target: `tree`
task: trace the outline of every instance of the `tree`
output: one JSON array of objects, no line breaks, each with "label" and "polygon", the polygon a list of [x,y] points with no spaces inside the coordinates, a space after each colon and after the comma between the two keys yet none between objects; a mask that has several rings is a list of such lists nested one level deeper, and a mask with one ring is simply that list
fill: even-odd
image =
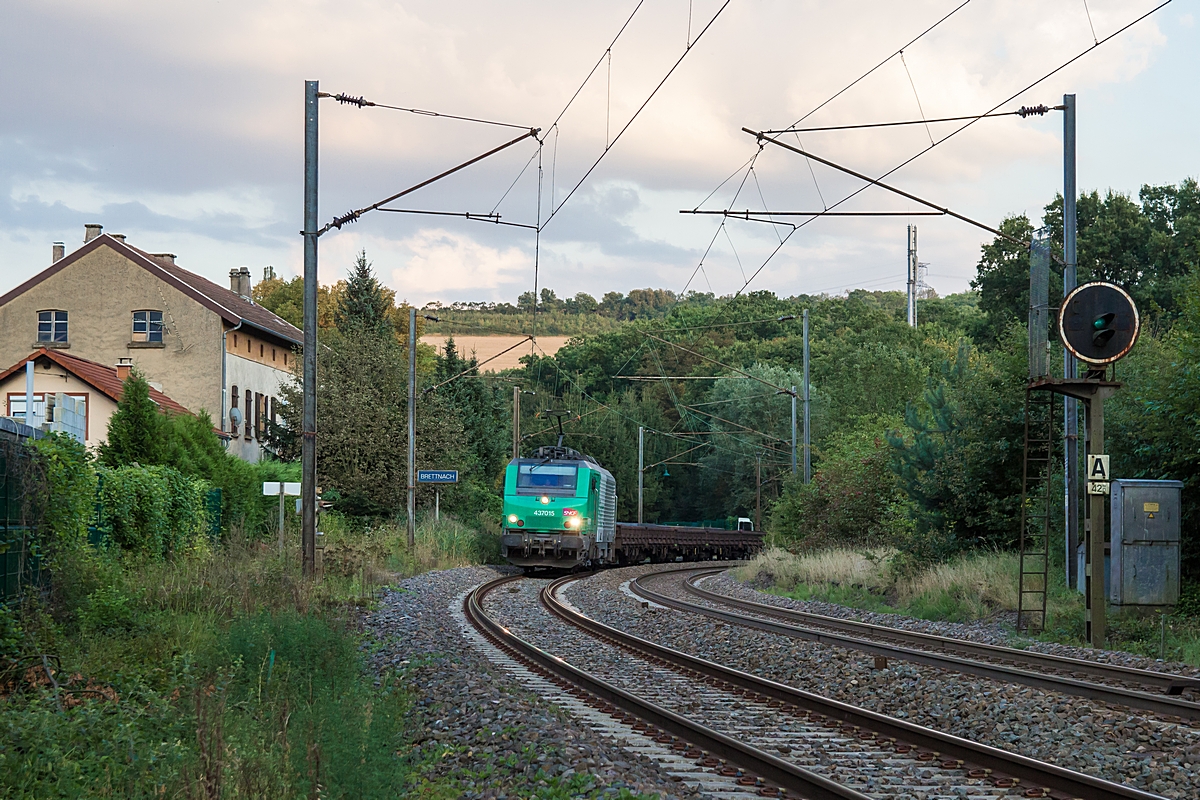
[{"label": "tree", "polygon": [[363,250],[356,256],[356,262],[346,283],[345,290],[339,299],[334,315],[334,320],[338,329],[346,333],[373,335],[383,335],[393,330],[392,310],[394,306],[392,299],[376,278]]},{"label": "tree", "polygon": [[1023,444],[1023,392],[1026,368],[1023,327],[1013,326],[997,349],[979,350],[962,341],[955,356],[941,363],[920,401],[910,403],[905,414],[905,428],[888,436],[894,452],[893,466],[908,497],[912,500],[917,539],[909,545],[912,555],[936,560],[958,550],[976,546],[1009,547],[1018,533]]},{"label": "tree", "polygon": [[114,468],[136,463],[146,466],[161,464],[164,453],[163,443],[165,427],[164,416],[160,413],[157,405],[150,397],[150,386],[138,369],[134,368],[124,382],[121,399],[109,421],[107,440],[100,445],[100,459],[103,464]]},{"label": "tree", "polygon": [[[991,243],[983,245],[976,278],[972,280],[971,286],[980,292],[979,306],[986,316],[987,326],[982,344],[998,342],[1008,328],[1015,322],[1025,323],[1028,318],[1029,296],[1029,249],[1006,238],[996,237]],[[1006,217],[998,227],[1002,232],[1018,240],[1029,241],[1034,232],[1034,227],[1025,215]],[[1061,297],[1061,278],[1052,271],[1050,298]]]},{"label": "tree", "polygon": [[[278,278],[270,278],[255,285],[252,290],[252,296],[255,302],[298,328],[303,329],[303,278],[299,276],[288,281]],[[340,281],[333,286],[318,286],[317,295],[318,319],[318,329],[329,329],[334,327],[334,314],[340,294],[344,291],[345,281]]]}]

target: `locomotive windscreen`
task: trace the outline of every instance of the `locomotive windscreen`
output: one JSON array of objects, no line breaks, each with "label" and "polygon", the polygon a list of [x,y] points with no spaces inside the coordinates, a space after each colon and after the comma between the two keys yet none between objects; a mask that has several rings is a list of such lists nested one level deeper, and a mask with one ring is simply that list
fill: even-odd
[{"label": "locomotive windscreen", "polygon": [[574,465],[570,465],[535,463],[518,464],[517,485],[518,490],[524,489],[537,491],[554,490],[575,492],[578,467]]}]

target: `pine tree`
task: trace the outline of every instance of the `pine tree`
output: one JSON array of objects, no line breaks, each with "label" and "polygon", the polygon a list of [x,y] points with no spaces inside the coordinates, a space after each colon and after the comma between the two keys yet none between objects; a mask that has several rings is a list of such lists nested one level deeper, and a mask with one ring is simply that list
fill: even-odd
[{"label": "pine tree", "polygon": [[363,250],[358,255],[335,313],[335,324],[341,332],[384,336],[392,330],[389,315],[392,305],[390,294],[377,280]]},{"label": "pine tree", "polygon": [[141,372],[134,368],[124,383],[122,396],[115,411],[109,421],[107,441],[100,444],[100,459],[108,467],[121,467],[135,462],[144,466],[162,463],[165,436],[165,417],[160,413],[157,405],[150,397],[150,387]]}]

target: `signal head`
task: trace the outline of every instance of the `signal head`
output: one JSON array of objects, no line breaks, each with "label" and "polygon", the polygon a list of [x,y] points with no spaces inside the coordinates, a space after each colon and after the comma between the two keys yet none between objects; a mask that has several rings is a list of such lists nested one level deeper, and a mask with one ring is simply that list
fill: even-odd
[{"label": "signal head", "polygon": [[1139,316],[1133,300],[1122,288],[1109,283],[1095,282],[1076,287],[1064,300],[1059,312],[1059,332],[1064,345],[1076,358],[1093,365],[1105,365],[1116,361],[1128,354],[1138,337],[1140,326]]}]

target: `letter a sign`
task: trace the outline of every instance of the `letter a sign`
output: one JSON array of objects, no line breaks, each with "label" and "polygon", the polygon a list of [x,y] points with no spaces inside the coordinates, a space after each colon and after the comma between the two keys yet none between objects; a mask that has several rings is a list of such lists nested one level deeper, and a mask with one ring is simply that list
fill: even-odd
[{"label": "letter a sign", "polygon": [[1109,494],[1109,463],[1110,455],[1087,455],[1087,473],[1086,477],[1088,489],[1088,494],[1097,495],[1104,495]]}]

